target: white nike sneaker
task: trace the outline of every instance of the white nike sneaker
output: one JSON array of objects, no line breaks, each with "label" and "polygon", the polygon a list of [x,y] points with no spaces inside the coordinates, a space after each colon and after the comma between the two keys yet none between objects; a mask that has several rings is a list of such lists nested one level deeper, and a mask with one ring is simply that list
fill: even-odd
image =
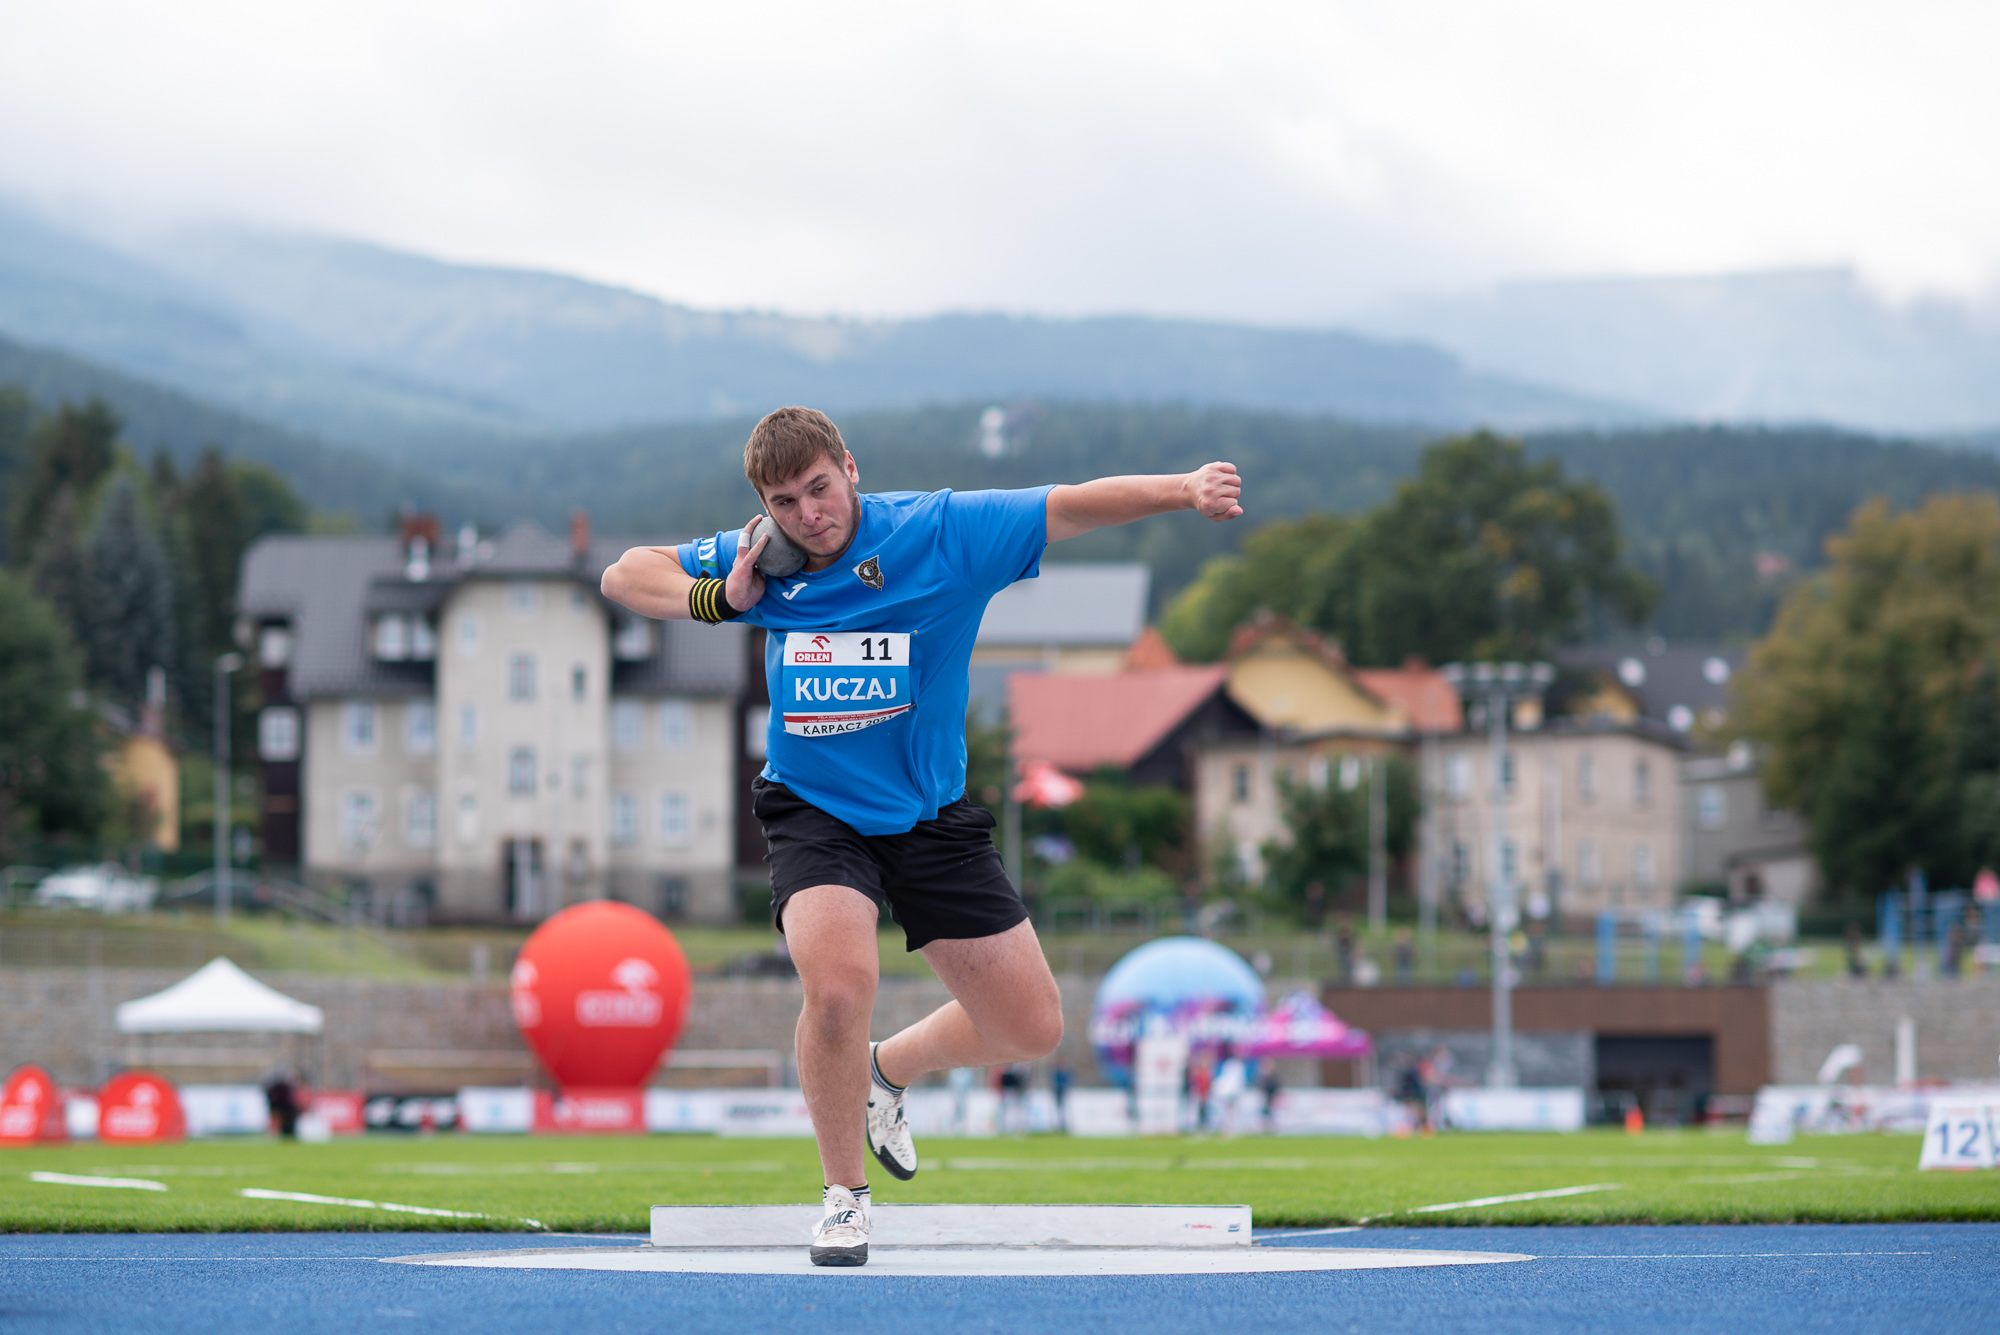
[{"label": "white nike sneaker", "polygon": [[890,1092],[872,1078],[876,1044],[870,1044],[871,1073],[866,1124],[868,1145],[878,1162],[894,1177],[906,1181],[915,1177],[918,1167],[918,1158],[904,1112],[905,1092]]},{"label": "white nike sneaker", "polygon": [[824,1199],[826,1214],[815,1228],[809,1252],[811,1263],[818,1266],[861,1266],[867,1264],[869,1221],[867,1206],[849,1189],[842,1185],[826,1188]]}]

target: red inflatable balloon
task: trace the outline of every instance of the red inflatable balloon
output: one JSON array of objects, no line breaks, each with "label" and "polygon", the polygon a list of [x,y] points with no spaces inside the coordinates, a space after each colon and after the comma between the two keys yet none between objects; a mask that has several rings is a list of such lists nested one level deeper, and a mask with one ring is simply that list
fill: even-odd
[{"label": "red inflatable balloon", "polygon": [[129,1071],[113,1077],[99,1092],[99,1139],[108,1143],[151,1143],[184,1139],[186,1132],[184,1113],[174,1086],[164,1078],[147,1072]]},{"label": "red inflatable balloon", "polygon": [[569,907],[547,920],[525,943],[511,974],[511,1003],[516,1024],[547,1070],[562,1087],[640,1088],[681,1032],[691,994],[690,972],[683,952],[670,932],[649,914],[623,903],[596,901]]},{"label": "red inflatable balloon", "polygon": [[19,1146],[68,1140],[65,1104],[53,1080],[43,1068],[30,1064],[17,1068],[8,1078],[0,1094],[0,1146]]}]

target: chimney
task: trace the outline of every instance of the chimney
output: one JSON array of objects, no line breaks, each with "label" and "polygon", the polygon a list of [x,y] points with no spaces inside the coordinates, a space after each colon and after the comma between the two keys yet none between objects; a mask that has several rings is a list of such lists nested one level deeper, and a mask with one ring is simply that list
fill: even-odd
[{"label": "chimney", "polygon": [[432,559],[439,546],[440,528],[438,516],[428,513],[404,513],[401,524],[401,548],[405,558],[405,577],[413,582],[421,582],[428,579]]},{"label": "chimney", "polygon": [[582,509],[573,510],[570,522],[570,544],[573,561],[580,567],[588,563],[591,539],[591,524],[588,512]]}]

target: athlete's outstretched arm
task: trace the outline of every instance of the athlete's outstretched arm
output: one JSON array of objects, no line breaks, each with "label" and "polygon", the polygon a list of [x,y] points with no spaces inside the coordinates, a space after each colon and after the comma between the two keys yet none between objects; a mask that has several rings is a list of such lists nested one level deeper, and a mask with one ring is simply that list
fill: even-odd
[{"label": "athlete's outstretched arm", "polygon": [[669,547],[638,547],[627,550],[616,563],[606,569],[601,580],[601,591],[608,599],[644,616],[659,619],[690,619],[689,593],[694,581],[682,569],[674,549]]},{"label": "athlete's outstretched arm", "polygon": [[1241,515],[1241,480],[1233,464],[1216,461],[1184,475],[1135,475],[1103,478],[1077,485],[1058,485],[1049,492],[1046,504],[1047,540],[1053,543],[1103,527],[1116,526],[1159,514],[1191,509],[1218,523]]}]

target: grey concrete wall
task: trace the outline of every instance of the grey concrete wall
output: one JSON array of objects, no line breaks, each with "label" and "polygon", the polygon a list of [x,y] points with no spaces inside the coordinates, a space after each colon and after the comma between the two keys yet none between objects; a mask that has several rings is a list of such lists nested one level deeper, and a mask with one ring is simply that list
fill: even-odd
[{"label": "grey concrete wall", "polygon": [[1927,981],[1870,979],[1781,981],[1772,986],[1772,1081],[1787,1084],[1812,1083],[1827,1055],[1840,1043],[1857,1043],[1864,1052],[1862,1079],[1871,1084],[1890,1084],[1894,1078],[1894,1032],[1899,1019],[1906,1016],[1915,1023],[1918,1079],[2000,1080],[2000,976]]},{"label": "grey concrete wall", "polygon": [[[326,1011],[323,1039],[282,1039],[250,1035],[169,1035],[136,1040],[116,1033],[113,1018],[116,1005],[161,990],[186,976],[183,970],[124,969],[0,968],[0,1072],[28,1060],[47,1066],[61,1083],[91,1086],[125,1065],[146,1064],[186,1084],[257,1079],[279,1062],[312,1071],[324,1086],[443,1091],[467,1084],[529,1082],[537,1070],[511,1019],[505,982],[464,980],[412,983],[281,973],[265,975],[262,981]],[[791,1058],[802,993],[796,979],[700,978],[679,1048],[685,1050],[775,1049]],[[935,979],[886,979],[878,995],[872,1033],[883,1038],[945,1003],[949,996]],[[1088,1014],[1097,979],[1062,977],[1067,1035],[1053,1061],[1067,1064],[1083,1084],[1097,1079],[1087,1037]],[[714,1083],[730,1077],[710,1070],[673,1072],[674,1083]]]}]

